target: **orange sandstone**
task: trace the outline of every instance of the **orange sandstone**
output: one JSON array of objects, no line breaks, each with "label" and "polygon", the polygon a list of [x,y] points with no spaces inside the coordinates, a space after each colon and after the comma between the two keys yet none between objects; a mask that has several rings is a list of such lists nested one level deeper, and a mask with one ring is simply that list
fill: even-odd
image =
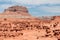
[{"label": "orange sandstone", "polygon": [[60,40],[60,16],[54,16],[50,18],[52,19],[47,20],[49,19],[44,19],[36,18],[30,15],[26,7],[18,6],[13,6],[11,7],[7,8],[9,9],[5,9],[5,11],[1,14],[0,15],[0,40]]}]

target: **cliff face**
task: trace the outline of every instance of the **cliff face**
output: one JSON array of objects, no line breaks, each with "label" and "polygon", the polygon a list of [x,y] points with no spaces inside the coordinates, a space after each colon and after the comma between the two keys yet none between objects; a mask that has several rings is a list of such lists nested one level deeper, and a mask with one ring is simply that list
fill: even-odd
[{"label": "cliff face", "polygon": [[[46,17],[46,19],[45,18],[44,19],[39,19],[39,18],[31,17],[30,14],[28,13],[28,11],[26,7],[22,7],[22,6],[12,6],[12,7],[10,7],[3,12],[3,14],[0,14],[0,40],[60,40],[60,16],[54,16],[51,19],[49,19]],[[24,17],[27,16],[27,18],[23,18],[21,16],[24,16]],[[21,18],[16,18],[17,16]],[[15,15],[15,14],[17,14]],[[10,16],[10,15],[12,15]],[[16,15],[18,15],[16,16]],[[11,17],[12,16],[12,17]],[[15,16],[15,17],[14,16]],[[44,19],[45,19],[45,20]]]}]

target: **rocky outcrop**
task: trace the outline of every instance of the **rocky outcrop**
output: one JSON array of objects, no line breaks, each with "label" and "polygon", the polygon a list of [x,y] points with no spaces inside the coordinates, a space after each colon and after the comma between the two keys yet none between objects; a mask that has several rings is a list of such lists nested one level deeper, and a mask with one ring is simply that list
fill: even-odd
[{"label": "rocky outcrop", "polygon": [[7,14],[18,14],[24,16],[30,16],[30,15],[27,8],[22,6],[11,6],[13,7],[9,7],[9,8],[4,10],[4,13]]},{"label": "rocky outcrop", "polygon": [[[58,21],[54,22],[56,21],[53,20],[49,22],[42,20],[44,21],[41,20],[28,18],[18,18],[20,19],[14,18],[15,19],[11,18],[3,18],[5,19],[0,19],[0,37],[7,38],[14,38],[19,37],[18,40],[19,40],[20,37],[21,40],[26,39],[30,40],[29,39],[31,40],[34,39],[36,40],[38,39],[45,40],[43,39],[48,40],[56,40],[60,39],[60,22]],[[26,37],[26,35],[27,35],[27,36]],[[22,38],[21,39],[21,37],[22,37]]]},{"label": "rocky outcrop", "polygon": [[13,7],[8,7],[10,8],[3,10],[5,11],[16,12],[24,12],[28,13],[28,11],[26,7],[20,6],[11,6]]},{"label": "rocky outcrop", "polygon": [[[37,17],[35,18],[35,17],[33,17],[28,14],[28,10],[25,7],[22,7],[22,6],[13,6],[13,7],[10,7],[7,9],[4,12],[3,14],[0,14],[0,40],[60,40],[60,16],[53,16],[53,17],[43,17],[42,19],[41,18],[38,18]],[[24,18],[20,16],[24,16]],[[16,18],[16,17],[19,17],[19,18]],[[17,14],[15,15],[15,14]],[[12,14],[12,15],[11,15]],[[11,17],[12,16],[12,17]],[[27,18],[26,18],[27,17]]]}]

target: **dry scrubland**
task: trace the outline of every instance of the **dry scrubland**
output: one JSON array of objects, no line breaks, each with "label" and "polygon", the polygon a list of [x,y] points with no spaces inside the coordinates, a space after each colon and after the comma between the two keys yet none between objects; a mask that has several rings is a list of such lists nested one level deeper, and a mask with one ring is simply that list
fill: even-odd
[{"label": "dry scrubland", "polygon": [[[0,14],[0,40],[60,40],[60,16],[53,16],[52,18],[48,19],[43,19],[32,17],[28,12],[27,8],[26,7],[18,6],[11,6],[13,7],[9,7],[7,10],[6,8],[2,14]],[[8,17],[10,15],[15,16],[13,15],[17,16],[15,15],[20,16],[26,16],[30,18],[22,18],[10,17],[12,16]],[[8,15],[6,17],[3,15]],[[3,18],[3,16],[4,16],[4,17]]]}]

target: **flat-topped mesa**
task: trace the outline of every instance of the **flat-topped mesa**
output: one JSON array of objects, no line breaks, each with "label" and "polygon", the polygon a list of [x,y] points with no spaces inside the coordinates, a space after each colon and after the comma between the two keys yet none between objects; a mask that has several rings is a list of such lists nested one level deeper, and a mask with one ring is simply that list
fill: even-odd
[{"label": "flat-topped mesa", "polygon": [[9,8],[4,10],[4,13],[11,14],[19,14],[23,16],[23,15],[30,16],[29,12],[28,14],[28,9],[26,7],[20,6],[11,6],[13,7],[9,7]]},{"label": "flat-topped mesa", "polygon": [[16,12],[24,12],[28,13],[28,11],[26,7],[20,6],[11,6],[13,7],[9,7],[8,9],[5,9],[5,11]]}]

